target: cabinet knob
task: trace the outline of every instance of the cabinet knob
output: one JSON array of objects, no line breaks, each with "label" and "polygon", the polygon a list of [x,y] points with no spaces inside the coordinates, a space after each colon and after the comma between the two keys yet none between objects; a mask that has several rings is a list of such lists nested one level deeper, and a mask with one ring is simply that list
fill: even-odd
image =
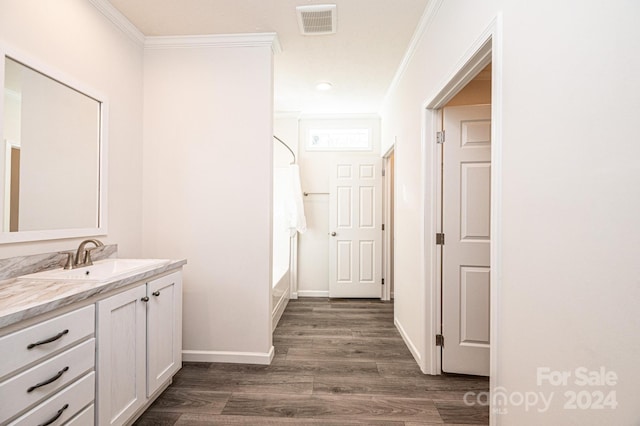
[{"label": "cabinet knob", "polygon": [[145,296],[140,299],[142,302],[146,302],[145,303],[149,301],[149,297]]},{"label": "cabinet knob", "polygon": [[160,291],[154,291],[152,294],[152,295],[158,297],[156,296],[160,296]]}]

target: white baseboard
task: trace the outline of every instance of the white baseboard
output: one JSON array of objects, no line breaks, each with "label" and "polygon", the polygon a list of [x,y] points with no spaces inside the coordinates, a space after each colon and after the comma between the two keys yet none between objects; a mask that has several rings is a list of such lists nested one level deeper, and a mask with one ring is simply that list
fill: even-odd
[{"label": "white baseboard", "polygon": [[416,347],[408,336],[398,319],[394,317],[394,324],[398,330],[400,334],[420,368],[422,372],[426,374],[423,367],[422,362],[422,358],[419,352]]},{"label": "white baseboard", "polygon": [[303,290],[298,290],[296,297],[316,297],[320,298],[329,297],[329,291],[325,291]]},{"label": "white baseboard", "polygon": [[228,363],[239,363],[252,364],[269,365],[274,357],[274,348],[272,345],[268,353],[250,352],[213,351],[182,350],[182,360],[186,362],[205,362]]}]

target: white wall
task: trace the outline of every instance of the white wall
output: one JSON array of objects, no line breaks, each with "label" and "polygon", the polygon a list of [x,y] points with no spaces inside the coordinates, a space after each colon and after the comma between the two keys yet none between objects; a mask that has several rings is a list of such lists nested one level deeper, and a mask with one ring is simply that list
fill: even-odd
[{"label": "white wall", "polygon": [[250,362],[268,363],[271,347],[271,273],[273,113],[271,46],[241,47],[194,47],[187,48],[154,48],[145,50],[144,95],[144,256],[152,257],[188,258],[184,273],[183,345],[186,360]]},{"label": "white wall", "polygon": [[[135,257],[141,256],[142,184],[142,60],[142,47],[119,30],[87,0],[70,0],[55,2],[44,2],[36,0],[3,0],[0,4],[0,41],[17,50],[101,93],[107,94],[110,108],[108,128],[108,168],[109,235],[100,239],[106,243],[118,243],[120,256]],[[50,241],[0,245],[0,258],[77,248],[80,239]]]},{"label": "white wall", "polygon": [[[309,116],[301,118],[299,138],[300,150],[300,161],[302,191],[311,193],[329,193],[330,172],[332,164],[343,156],[380,156],[380,120],[377,116],[345,115],[340,117],[330,116]],[[313,194],[303,198],[307,223],[307,232],[299,236],[299,261],[298,296],[305,297],[328,297],[329,291],[329,194]],[[373,151],[363,152],[310,151],[305,147],[308,136],[308,130],[317,128],[370,128],[373,145]]]},{"label": "white wall", "polygon": [[[640,198],[638,194],[640,148],[634,117],[640,116],[640,44],[640,3],[619,0],[605,3],[593,0],[576,3],[546,0],[535,2],[448,0],[431,4],[439,7],[399,83],[386,102],[383,114],[383,152],[397,136],[396,163],[396,223],[395,316],[419,354],[424,369],[430,362],[426,336],[431,333],[428,288],[431,278],[432,236],[427,234],[424,248],[420,241],[430,223],[431,180],[429,150],[422,147],[423,103],[436,95],[470,48],[500,11],[503,17],[503,120],[499,127],[503,134],[502,165],[502,241],[494,241],[501,249],[501,270],[492,272],[492,278],[499,280],[497,336],[493,336],[497,366],[491,386],[502,386],[509,396],[519,392],[541,392],[554,400],[545,412],[510,404],[504,414],[493,414],[493,422],[506,425],[563,424],[635,424],[640,418],[640,405],[636,404],[640,373],[637,360],[640,349],[640,317],[637,306],[640,301],[640,264],[637,260],[640,243]],[[618,404],[616,409],[565,410],[566,391],[615,392]],[[576,385],[575,368],[614,371],[618,378],[615,386],[585,387]],[[537,385],[537,368],[571,372],[567,386]]]}]

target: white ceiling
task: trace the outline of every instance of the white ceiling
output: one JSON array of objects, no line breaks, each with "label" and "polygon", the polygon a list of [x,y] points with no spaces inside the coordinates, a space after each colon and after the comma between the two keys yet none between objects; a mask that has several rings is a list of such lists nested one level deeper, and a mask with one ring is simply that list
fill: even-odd
[{"label": "white ceiling", "polygon": [[[275,56],[275,112],[300,112],[305,114],[342,113],[377,113],[389,86],[401,62],[418,23],[429,0],[335,0],[331,1],[293,0],[109,0],[112,4],[132,22],[145,36],[229,34],[242,33],[276,32],[283,50]],[[326,3],[337,4],[337,33],[332,35],[304,36],[299,33],[295,6]],[[314,85],[320,81],[331,81],[333,89],[327,92],[317,92]]]}]

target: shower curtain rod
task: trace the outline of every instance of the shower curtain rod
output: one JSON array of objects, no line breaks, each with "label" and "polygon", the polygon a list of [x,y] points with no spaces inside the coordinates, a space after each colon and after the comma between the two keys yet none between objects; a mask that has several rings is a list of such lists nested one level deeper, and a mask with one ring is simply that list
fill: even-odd
[{"label": "shower curtain rod", "polygon": [[293,164],[297,163],[296,162],[296,158],[295,154],[291,148],[283,141],[279,138],[277,136],[273,135],[273,139],[274,138],[285,146],[291,153],[293,157]]}]

